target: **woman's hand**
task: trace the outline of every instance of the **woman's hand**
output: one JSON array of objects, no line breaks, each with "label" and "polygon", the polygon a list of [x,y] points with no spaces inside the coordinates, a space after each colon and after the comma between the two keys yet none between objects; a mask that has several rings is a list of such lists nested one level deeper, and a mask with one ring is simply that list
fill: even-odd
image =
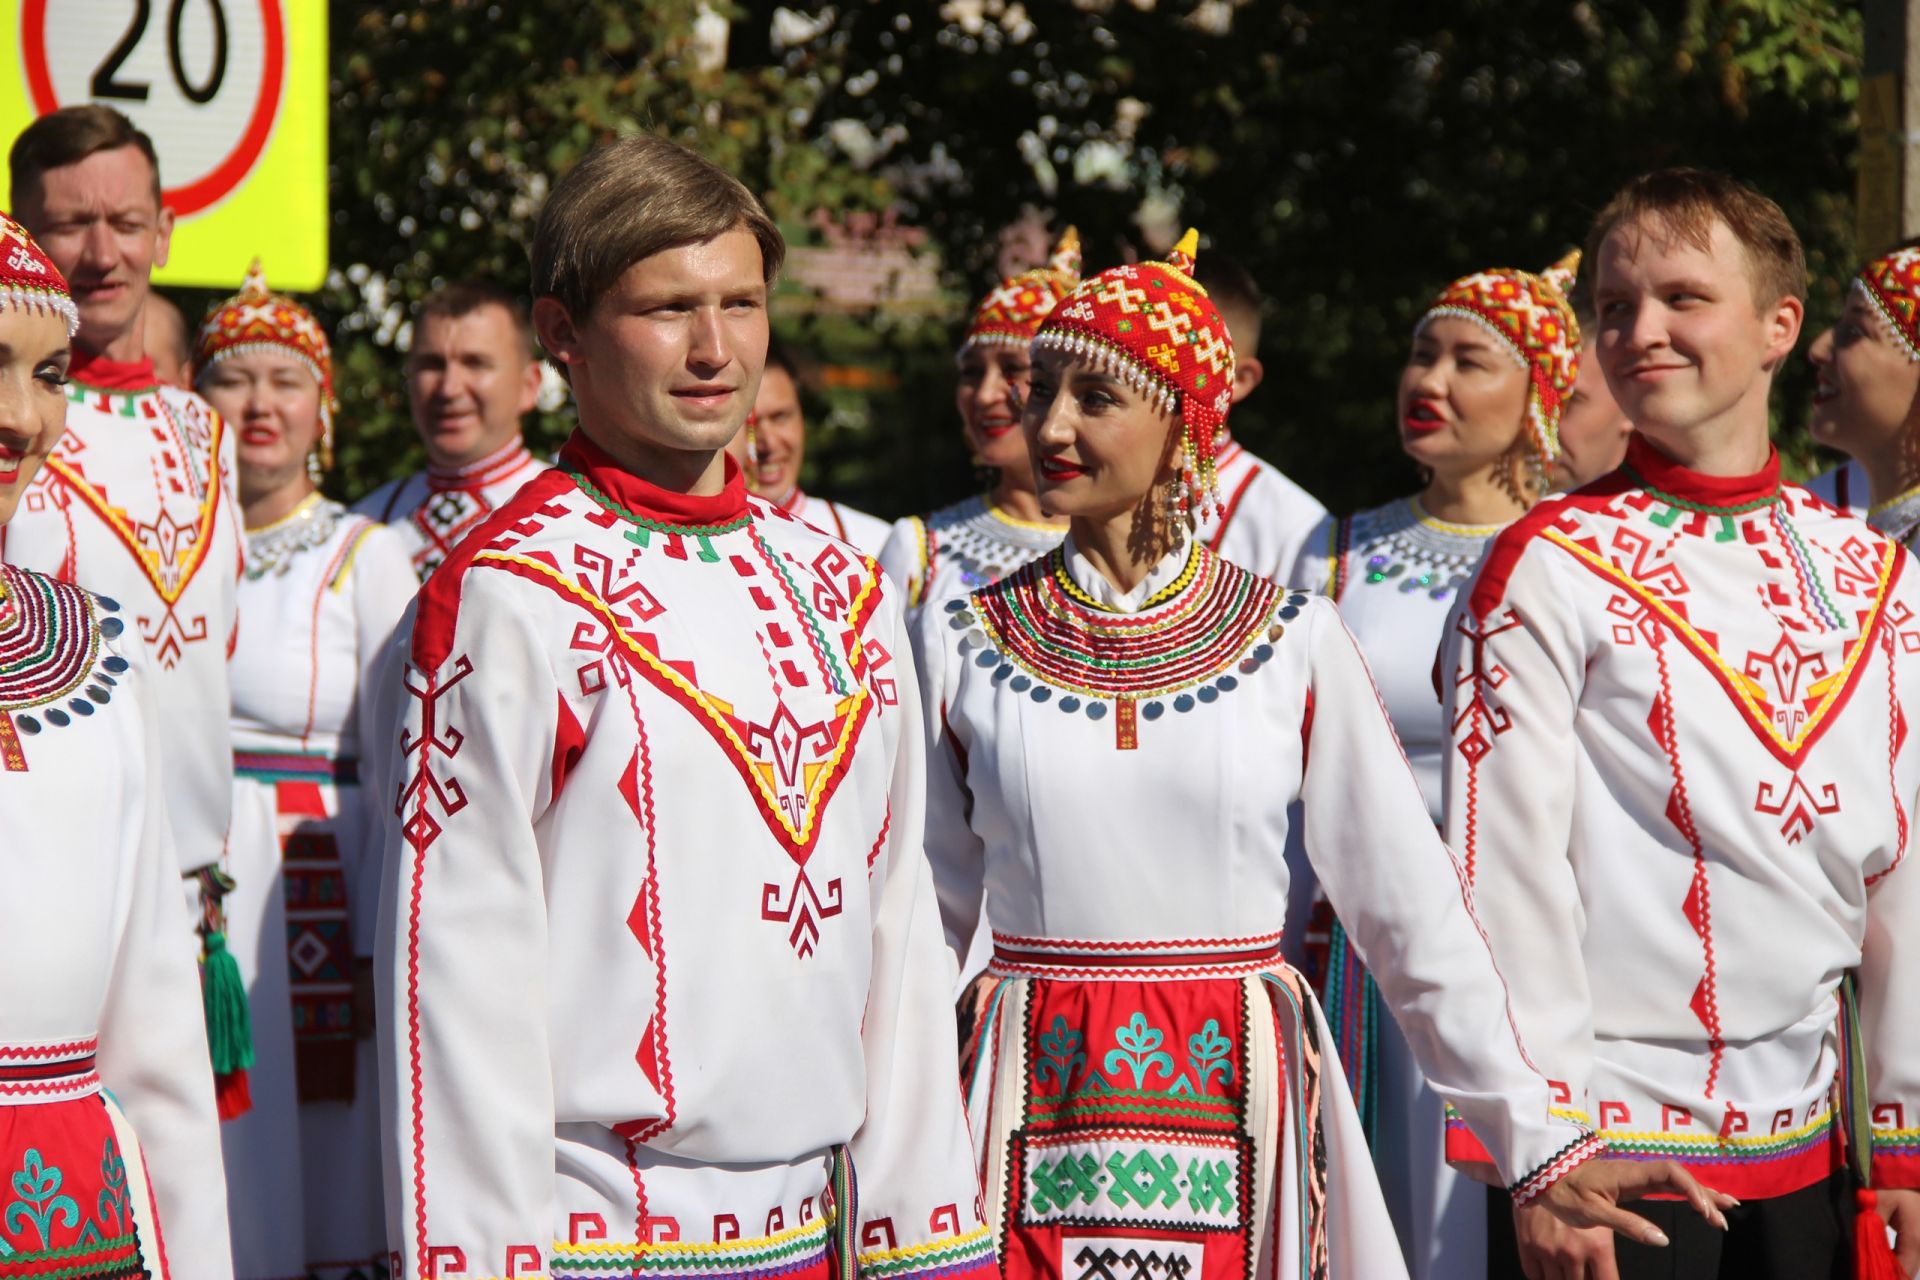
[{"label": "woman's hand", "polygon": [[1620,1208],[1621,1203],[1657,1193],[1683,1197],[1702,1217],[1724,1231],[1727,1226],[1723,1211],[1739,1203],[1734,1198],[1701,1186],[1683,1167],[1672,1161],[1646,1162],[1599,1158],[1581,1164],[1546,1189],[1529,1204],[1515,1209],[1516,1236],[1523,1273],[1531,1280],[1618,1280],[1611,1235],[1616,1231],[1648,1246],[1666,1247],[1670,1241],[1651,1221]]}]

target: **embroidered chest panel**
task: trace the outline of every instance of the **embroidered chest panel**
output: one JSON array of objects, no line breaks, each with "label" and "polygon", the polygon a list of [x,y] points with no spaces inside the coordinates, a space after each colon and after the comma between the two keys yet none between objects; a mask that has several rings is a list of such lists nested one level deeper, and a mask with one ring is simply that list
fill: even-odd
[{"label": "embroidered chest panel", "polygon": [[[783,514],[764,507],[723,526],[670,526],[627,513],[576,475],[580,489],[552,500],[474,556],[473,568],[508,571],[548,589],[585,615],[572,631],[568,652],[580,696],[634,697],[633,676],[681,706],[724,752],[766,826],[793,864],[785,880],[763,885],[761,916],[786,926],[796,952],[811,954],[821,922],[841,913],[841,881],[815,884],[807,872],[829,805],[851,768],[863,732],[898,701],[892,657],[883,641],[868,633],[884,594],[877,568]],[[733,627],[743,601],[754,618],[751,661],[742,664],[735,635],[719,644],[714,626]],[[639,817],[644,767],[638,756],[621,792]],[[868,866],[884,843],[887,823],[878,819]]]},{"label": "embroidered chest panel", "polygon": [[220,458],[225,427],[218,415],[197,398],[164,396],[158,389],[129,393],[94,389],[75,383],[67,391],[73,405],[64,437],[48,460],[48,469],[70,495],[112,530],[141,568],[159,598],[169,606],[177,603],[210,553],[220,494]]},{"label": "embroidered chest panel", "polygon": [[973,498],[930,515],[923,523],[924,553],[929,583],[937,576],[956,591],[972,591],[999,581],[1013,570],[1061,544],[1066,530],[1014,520],[997,514],[983,498]]},{"label": "embroidered chest panel", "polygon": [[962,632],[960,658],[986,670],[1008,693],[1097,721],[1114,714],[1117,749],[1137,747],[1138,719],[1157,720],[1169,709],[1183,715],[1236,690],[1242,677],[1254,675],[1274,654],[1273,645],[1307,602],[1305,594],[1283,595],[1279,587],[1196,548],[1183,573],[1133,615],[1109,611],[1091,599],[1073,582],[1060,549],[1031,563],[997,585],[946,603],[950,627]]},{"label": "embroidered chest panel", "polygon": [[1350,589],[1392,589],[1404,594],[1423,594],[1436,601],[1450,600],[1470,577],[1492,535],[1498,532],[1499,526],[1466,526],[1443,522],[1425,514],[1411,498],[1336,521],[1332,532],[1330,596],[1340,601]]},{"label": "embroidered chest panel", "polygon": [[76,586],[6,565],[0,565],[0,726],[0,769],[23,772],[29,767],[26,741],[46,731],[57,731],[96,714],[111,702],[128,662],[103,644],[123,631],[117,602],[92,596]]},{"label": "embroidered chest panel", "polygon": [[[1837,520],[1799,499],[1791,488],[1739,511],[1695,509],[1643,488],[1622,493],[1597,510],[1569,509],[1540,534],[1618,591],[1608,606],[1614,643],[1662,645],[1669,637],[1712,674],[1762,743],[1784,763],[1796,766],[1846,700],[1880,634],[1900,548],[1849,521]],[[1738,599],[1710,589],[1728,581],[1741,584]]]}]

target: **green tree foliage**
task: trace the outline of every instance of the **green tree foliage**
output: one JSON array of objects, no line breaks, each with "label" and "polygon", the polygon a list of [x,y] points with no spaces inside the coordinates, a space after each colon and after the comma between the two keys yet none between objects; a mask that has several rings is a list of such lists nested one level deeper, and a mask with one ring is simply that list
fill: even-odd
[{"label": "green tree foliage", "polygon": [[[846,70],[815,119],[857,118],[871,131],[905,125],[887,160],[900,169],[911,216],[930,228],[977,290],[999,226],[1029,206],[1081,227],[1092,268],[1165,243],[1187,222],[1250,268],[1269,296],[1262,347],[1268,382],[1236,412],[1236,432],[1340,510],[1383,499],[1416,483],[1392,432],[1392,398],[1411,323],[1439,286],[1467,271],[1500,264],[1539,269],[1584,240],[1589,218],[1624,178],[1650,167],[1685,162],[1743,175],[1782,203],[1806,239],[1816,280],[1815,316],[1831,315],[1853,262],[1850,199],[1860,22],[1854,7],[1826,0],[1461,0],[1431,6],[1343,0],[1238,3],[1154,0],[960,0],[908,21],[896,4],[848,4],[825,35]],[[1801,456],[1809,378],[1801,365],[1780,390],[1784,444]]]},{"label": "green tree foliage", "polygon": [[[541,201],[554,180],[606,138],[655,130],[700,149],[762,193],[776,218],[795,224],[815,207],[878,209],[886,187],[804,137],[810,104],[834,82],[831,72],[769,63],[743,70],[714,64],[702,49],[696,0],[651,0],[644,5],[604,0],[558,5],[462,0],[335,0],[331,7],[333,260],[337,277],[320,301],[335,329],[343,421],[338,488],[352,495],[421,462],[409,421],[401,369],[408,308],[439,282],[482,277],[522,291],[528,283],[527,250]],[[549,447],[565,433],[565,416],[549,414],[532,433]]]},{"label": "green tree foliage", "polygon": [[[1415,483],[1393,440],[1391,402],[1408,330],[1424,301],[1451,277],[1487,265],[1542,266],[1584,238],[1587,220],[1622,178],[1655,164],[1698,163],[1737,172],[1781,200],[1809,243],[1817,316],[1832,313],[1852,261],[1850,194],[1860,19],[1840,0],[1458,0],[1442,6],[1367,0],[948,0],[944,3],[712,4],[731,23],[724,67],[703,56],[696,0],[587,0],[563,6],[440,0],[335,0],[332,12],[335,281],[321,302],[337,333],[345,426],[339,487],[351,494],[418,462],[399,371],[406,307],[440,279],[479,275],[522,288],[533,218],[550,182],[605,137],[656,129],[704,150],[762,192],[781,223],[804,239],[813,212],[896,209],[932,234],[954,293],[945,316],[834,315],[783,294],[779,327],[816,353],[875,369],[893,386],[824,403],[812,469],[850,501],[892,515],[958,495],[972,483],[956,437],[949,358],[967,298],[990,284],[1003,226],[1028,210],[1081,226],[1092,269],[1165,245],[1186,221],[1249,266],[1266,290],[1265,385],[1235,416],[1238,433],[1340,509],[1380,500]],[[1807,377],[1784,379],[1781,437],[1800,456]],[[540,428],[549,443],[565,424],[553,416]]]}]

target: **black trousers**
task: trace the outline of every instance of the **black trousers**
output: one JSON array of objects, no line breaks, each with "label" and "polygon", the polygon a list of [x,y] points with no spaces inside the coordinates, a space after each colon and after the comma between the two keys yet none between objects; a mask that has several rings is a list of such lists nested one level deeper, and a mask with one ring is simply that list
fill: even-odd
[{"label": "black trousers", "polygon": [[[1854,1206],[1847,1173],[1841,1172],[1801,1190],[1774,1198],[1746,1201],[1726,1214],[1730,1228],[1723,1233],[1700,1217],[1684,1201],[1640,1200],[1627,1208],[1657,1225],[1672,1243],[1666,1249],[1646,1246],[1615,1235],[1615,1253],[1621,1280],[1846,1280],[1850,1273],[1850,1244]],[[1517,1251],[1510,1198],[1505,1191],[1490,1189],[1488,1199],[1488,1280],[1524,1280]]]}]

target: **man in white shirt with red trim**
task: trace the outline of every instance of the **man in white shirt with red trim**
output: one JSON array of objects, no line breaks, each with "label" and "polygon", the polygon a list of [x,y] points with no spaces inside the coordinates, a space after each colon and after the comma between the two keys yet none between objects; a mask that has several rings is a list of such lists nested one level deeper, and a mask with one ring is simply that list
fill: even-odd
[{"label": "man in white shirt with red trim", "polygon": [[426,469],[379,487],[355,505],[354,511],[393,526],[406,545],[418,576],[424,581],[462,539],[548,465],[529,451],[522,436],[522,418],[534,409],[542,378],[530,322],[520,301],[491,282],[455,282],[431,293],[416,307],[406,374],[413,421],[429,458]]},{"label": "man in white shirt with red trim", "polygon": [[[1669,169],[1633,180],[1599,216],[1589,242],[1599,323],[1597,359],[1636,430],[1623,468],[1577,492],[1544,501],[1498,536],[1450,621],[1439,667],[1454,745],[1446,761],[1447,837],[1463,859],[1525,1043],[1570,1115],[1591,1119],[1617,1156],[1679,1159],[1706,1185],[1741,1199],[1723,1235],[1658,1202],[1639,1207],[1673,1238],[1667,1252],[1568,1228],[1530,1208],[1489,1211],[1491,1277],[1810,1279],[1842,1275],[1852,1225],[1835,1097],[1847,1055],[1836,988],[1856,970],[1874,1181],[1909,1274],[1920,1256],[1920,882],[1910,865],[1920,750],[1906,712],[1920,688],[1920,570],[1898,545],[1782,480],[1767,430],[1770,383],[1799,336],[1807,274],[1798,239],[1776,204],[1724,175]],[[1478,1146],[1456,1125],[1449,1156],[1471,1164]]]}]

